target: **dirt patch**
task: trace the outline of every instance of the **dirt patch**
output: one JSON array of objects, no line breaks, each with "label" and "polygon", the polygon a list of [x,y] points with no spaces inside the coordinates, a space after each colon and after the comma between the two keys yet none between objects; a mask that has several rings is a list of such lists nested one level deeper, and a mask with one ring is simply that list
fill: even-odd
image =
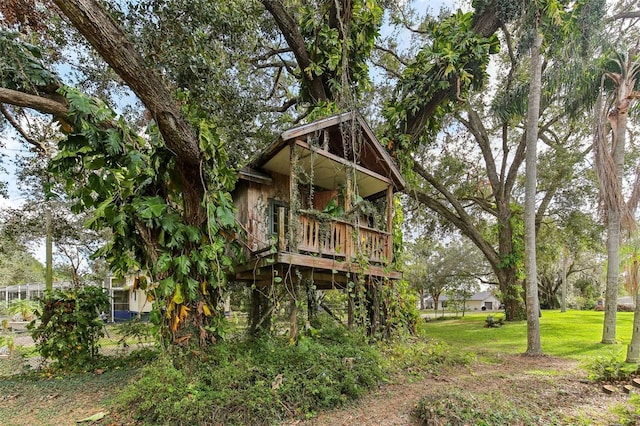
[{"label": "dirt patch", "polygon": [[79,420],[107,410],[108,402],[118,391],[131,380],[132,371],[115,370],[99,374],[89,373],[63,377],[35,377],[25,378],[16,376],[0,379],[0,417],[2,425],[12,426],[27,425],[73,425]]},{"label": "dirt patch", "polygon": [[521,424],[575,424],[608,425],[616,423],[616,416],[611,411],[612,407],[626,403],[628,398],[620,385],[614,394],[608,395],[603,392],[600,385],[587,380],[587,373],[574,361],[551,357],[506,356],[494,364],[477,363],[469,367],[456,369],[436,376],[400,378],[394,383],[381,386],[377,391],[350,406],[319,414],[316,418],[303,422],[293,422],[289,424],[313,426],[336,425],[367,425],[386,426],[418,424],[418,420],[412,417],[412,412],[422,398],[428,395],[445,398],[452,393],[467,393],[480,396],[489,394],[494,398],[503,398],[514,406],[532,415],[537,420],[525,422]]}]

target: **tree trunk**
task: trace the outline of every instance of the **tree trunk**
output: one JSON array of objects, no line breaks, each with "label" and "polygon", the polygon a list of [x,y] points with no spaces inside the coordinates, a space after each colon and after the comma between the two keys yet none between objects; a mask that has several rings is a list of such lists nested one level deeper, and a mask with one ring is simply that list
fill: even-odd
[{"label": "tree trunk", "polygon": [[638,363],[640,360],[640,292],[638,292],[635,297],[635,301],[634,316],[632,334],[631,340],[629,345],[627,349],[626,363]]},{"label": "tree trunk", "polygon": [[[621,207],[612,205],[607,212],[607,278],[605,294],[605,307],[602,344],[616,344],[616,320],[620,262],[619,257],[621,233]],[[610,120],[616,120],[612,123],[614,143],[613,159],[615,166],[616,177],[618,184],[617,188],[622,189],[622,178],[624,171],[624,160],[627,124],[627,110],[621,111],[618,107],[616,115],[610,115]],[[618,87],[618,99],[622,96],[626,96]]]},{"label": "tree trunk", "polygon": [[525,237],[526,298],[527,326],[527,355],[538,355],[542,354],[540,339],[539,314],[540,310],[538,294],[538,286],[536,252],[536,231],[535,220],[536,214],[537,154],[538,125],[541,94],[541,76],[542,68],[540,51],[542,43],[542,39],[537,22],[534,28],[534,39],[531,49],[531,78],[529,92],[529,100],[527,114],[526,145],[525,219],[524,217]]},{"label": "tree trunk", "polygon": [[[523,289],[521,281],[518,277],[518,271],[519,265],[517,259],[519,255],[514,246],[514,237],[511,221],[513,216],[507,199],[498,205],[498,251],[502,262],[497,265],[491,265],[498,279],[502,302],[505,310],[505,321],[517,321],[525,319],[525,311],[523,301],[521,294]],[[511,259],[506,262],[505,259]]]},{"label": "tree trunk", "polygon": [[561,311],[562,313],[566,312],[567,283],[568,263],[569,261],[568,250],[565,246],[563,249],[563,268],[562,273],[561,296]]},{"label": "tree trunk", "polygon": [[46,290],[50,292],[53,291],[52,251],[53,251],[52,224],[52,215],[51,208],[48,202],[45,202],[46,240],[45,245],[46,243],[45,278],[45,286]]},{"label": "tree trunk", "polygon": [[505,321],[518,321],[526,318],[525,314],[526,314],[522,301],[522,284],[517,277],[517,272],[515,268],[509,268],[506,270],[502,270],[499,279],[499,285],[502,298],[502,302],[505,312]]}]

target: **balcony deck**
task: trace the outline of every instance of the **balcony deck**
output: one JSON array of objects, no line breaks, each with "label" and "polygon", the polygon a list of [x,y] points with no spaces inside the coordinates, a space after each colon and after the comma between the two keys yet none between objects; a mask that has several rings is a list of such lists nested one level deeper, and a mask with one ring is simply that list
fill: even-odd
[{"label": "balcony deck", "polygon": [[[308,214],[300,214],[297,218],[298,225],[297,244],[295,250],[291,250],[282,232],[276,247],[271,250],[256,254],[244,264],[237,267],[235,273],[235,280],[254,282],[258,285],[272,284],[274,276],[285,277],[293,265],[307,277],[313,279],[318,288],[327,288],[342,287],[355,279],[349,274],[362,274],[369,277],[384,278],[395,280],[403,278],[401,273],[390,269],[392,254],[392,239],[390,233],[363,226],[356,226],[340,220],[323,221]],[[284,221],[282,217],[280,229],[284,229]]]}]

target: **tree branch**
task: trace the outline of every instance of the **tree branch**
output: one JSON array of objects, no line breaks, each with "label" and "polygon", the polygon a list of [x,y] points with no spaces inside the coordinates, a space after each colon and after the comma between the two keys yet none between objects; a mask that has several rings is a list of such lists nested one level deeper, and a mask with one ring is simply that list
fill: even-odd
[{"label": "tree branch", "polygon": [[458,120],[462,122],[474,136],[479,147],[480,147],[485,163],[488,177],[491,185],[494,198],[499,202],[502,198],[502,194],[500,193],[501,183],[497,171],[494,157],[491,148],[491,142],[485,128],[479,115],[476,111],[471,108],[468,108],[469,121],[464,120],[461,116],[457,115]]},{"label": "tree branch", "polygon": [[185,219],[191,224],[198,226],[206,219],[206,213],[201,205],[205,192],[205,187],[200,175],[201,152],[199,146],[199,141],[195,132],[182,114],[181,109],[162,77],[146,65],[141,55],[121,28],[97,0],[53,0],[74,26],[87,40],[100,55],[126,83],[140,99],[150,112],[155,120],[168,149],[175,154],[177,167],[182,183]]},{"label": "tree branch", "polygon": [[[427,122],[429,117],[433,116],[437,108],[448,99],[455,99],[457,92],[456,86],[446,89],[442,89],[435,93],[428,103],[416,111],[408,113],[403,132],[409,134],[414,141],[422,131]],[[500,25],[500,21],[498,17],[496,6],[491,2],[484,7],[480,13],[474,16],[474,22],[473,31],[483,37],[489,37],[497,31]]]},{"label": "tree branch", "polygon": [[193,130],[182,116],[180,108],[162,78],[155,72],[144,64],[144,60],[121,28],[96,0],[53,0],[75,27],[90,43],[103,58],[137,95],[152,114],[167,145],[176,155],[178,162],[198,170],[201,156],[197,139]]},{"label": "tree branch", "polygon": [[273,106],[267,108],[267,111],[274,112],[278,112],[282,113],[285,112],[291,107],[297,104],[298,101],[297,98],[292,98],[283,103],[284,104],[278,107]]},{"label": "tree branch", "polygon": [[294,69],[298,65],[294,62],[290,61],[278,61],[274,62],[262,63],[257,63],[253,65],[258,69],[277,68],[281,68]]},{"label": "tree branch", "polygon": [[393,51],[380,45],[376,44],[375,43],[374,48],[374,49],[388,54],[390,55],[401,64],[405,66],[405,68],[409,64],[405,61],[398,55]]},{"label": "tree branch", "polygon": [[0,103],[4,103],[21,107],[34,109],[45,114],[51,114],[56,118],[68,124],[68,117],[69,109],[66,101],[55,100],[47,97],[29,94],[13,90],[0,87]]},{"label": "tree branch", "polygon": [[386,72],[394,77],[394,78],[399,79],[403,76],[402,75],[394,70],[391,69],[385,65],[380,62],[375,60],[370,60],[373,65],[378,67],[382,69]]},{"label": "tree branch", "polygon": [[465,214],[465,219],[457,215],[436,199],[421,191],[414,189],[405,192],[409,197],[431,209],[445,219],[449,221],[453,224],[466,236],[471,239],[474,243],[483,253],[491,265],[494,271],[498,271],[500,262],[499,257],[492,246],[486,242],[486,241],[469,220],[469,216]]},{"label": "tree branch", "polygon": [[611,22],[615,20],[628,19],[640,18],[640,11],[629,11],[625,12],[622,12],[612,16],[606,19],[605,22]]},{"label": "tree branch", "polygon": [[10,113],[4,104],[0,103],[0,111],[2,114],[16,131],[31,145],[41,154],[46,154],[46,146],[40,142],[31,137],[20,125],[14,117]]},{"label": "tree branch", "polygon": [[272,15],[295,57],[298,65],[301,70],[302,77],[312,97],[316,101],[326,100],[327,96],[324,87],[320,78],[313,76],[311,72],[306,71],[311,65],[312,61],[306,48],[305,42],[303,37],[296,22],[285,9],[279,0],[260,0],[266,10]]},{"label": "tree branch", "polygon": [[287,47],[288,48],[284,48],[274,49],[270,48],[268,52],[264,54],[251,59],[250,62],[257,64],[258,62],[267,60],[273,57],[274,56],[278,56],[283,53],[290,53],[292,52],[291,48]]},{"label": "tree branch", "polygon": [[429,196],[423,192],[414,189],[406,192],[415,200],[424,204],[446,219],[450,221],[468,237],[472,240],[485,255],[491,264],[494,271],[499,269],[500,258],[492,246],[488,243],[474,225],[472,220],[456,197],[452,194],[425,169],[418,163],[414,161],[413,170],[422,177],[439,193],[443,195],[453,208],[455,213],[434,198]]},{"label": "tree branch", "polygon": [[512,162],[507,175],[504,186],[504,190],[505,194],[510,194],[514,185],[516,181],[518,171],[522,163],[525,159],[526,147],[526,133],[521,134],[521,139],[518,145]]}]

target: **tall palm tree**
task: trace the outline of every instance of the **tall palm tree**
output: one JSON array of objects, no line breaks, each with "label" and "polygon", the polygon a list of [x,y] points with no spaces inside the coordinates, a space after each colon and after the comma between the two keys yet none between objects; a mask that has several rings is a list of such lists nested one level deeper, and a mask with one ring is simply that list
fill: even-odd
[{"label": "tall palm tree", "polygon": [[[629,109],[640,95],[635,89],[640,68],[636,49],[618,55],[613,63],[617,69],[611,72],[606,72],[603,77],[603,83],[608,78],[614,85],[614,90],[605,103],[603,89],[596,110],[596,119],[594,137],[594,148],[596,173],[600,187],[600,195],[607,226],[607,249],[608,263],[605,296],[605,308],[602,343],[613,344],[616,340],[616,318],[620,260],[619,257],[622,225],[629,228],[633,222],[632,212],[636,209],[640,196],[640,182],[637,178],[629,200],[625,204],[622,193],[622,184]],[[634,338],[630,346],[635,347],[633,356],[637,359],[640,352],[640,315],[636,315],[634,322]]]},{"label": "tall palm tree", "polygon": [[526,297],[527,319],[527,346],[526,355],[538,355],[542,353],[539,325],[539,306],[537,276],[536,247],[536,213],[537,157],[538,121],[539,120],[542,83],[542,63],[541,52],[543,37],[540,31],[540,18],[537,12],[534,24],[534,38],[531,48],[530,80],[526,127],[526,173],[524,218],[525,240]]}]

